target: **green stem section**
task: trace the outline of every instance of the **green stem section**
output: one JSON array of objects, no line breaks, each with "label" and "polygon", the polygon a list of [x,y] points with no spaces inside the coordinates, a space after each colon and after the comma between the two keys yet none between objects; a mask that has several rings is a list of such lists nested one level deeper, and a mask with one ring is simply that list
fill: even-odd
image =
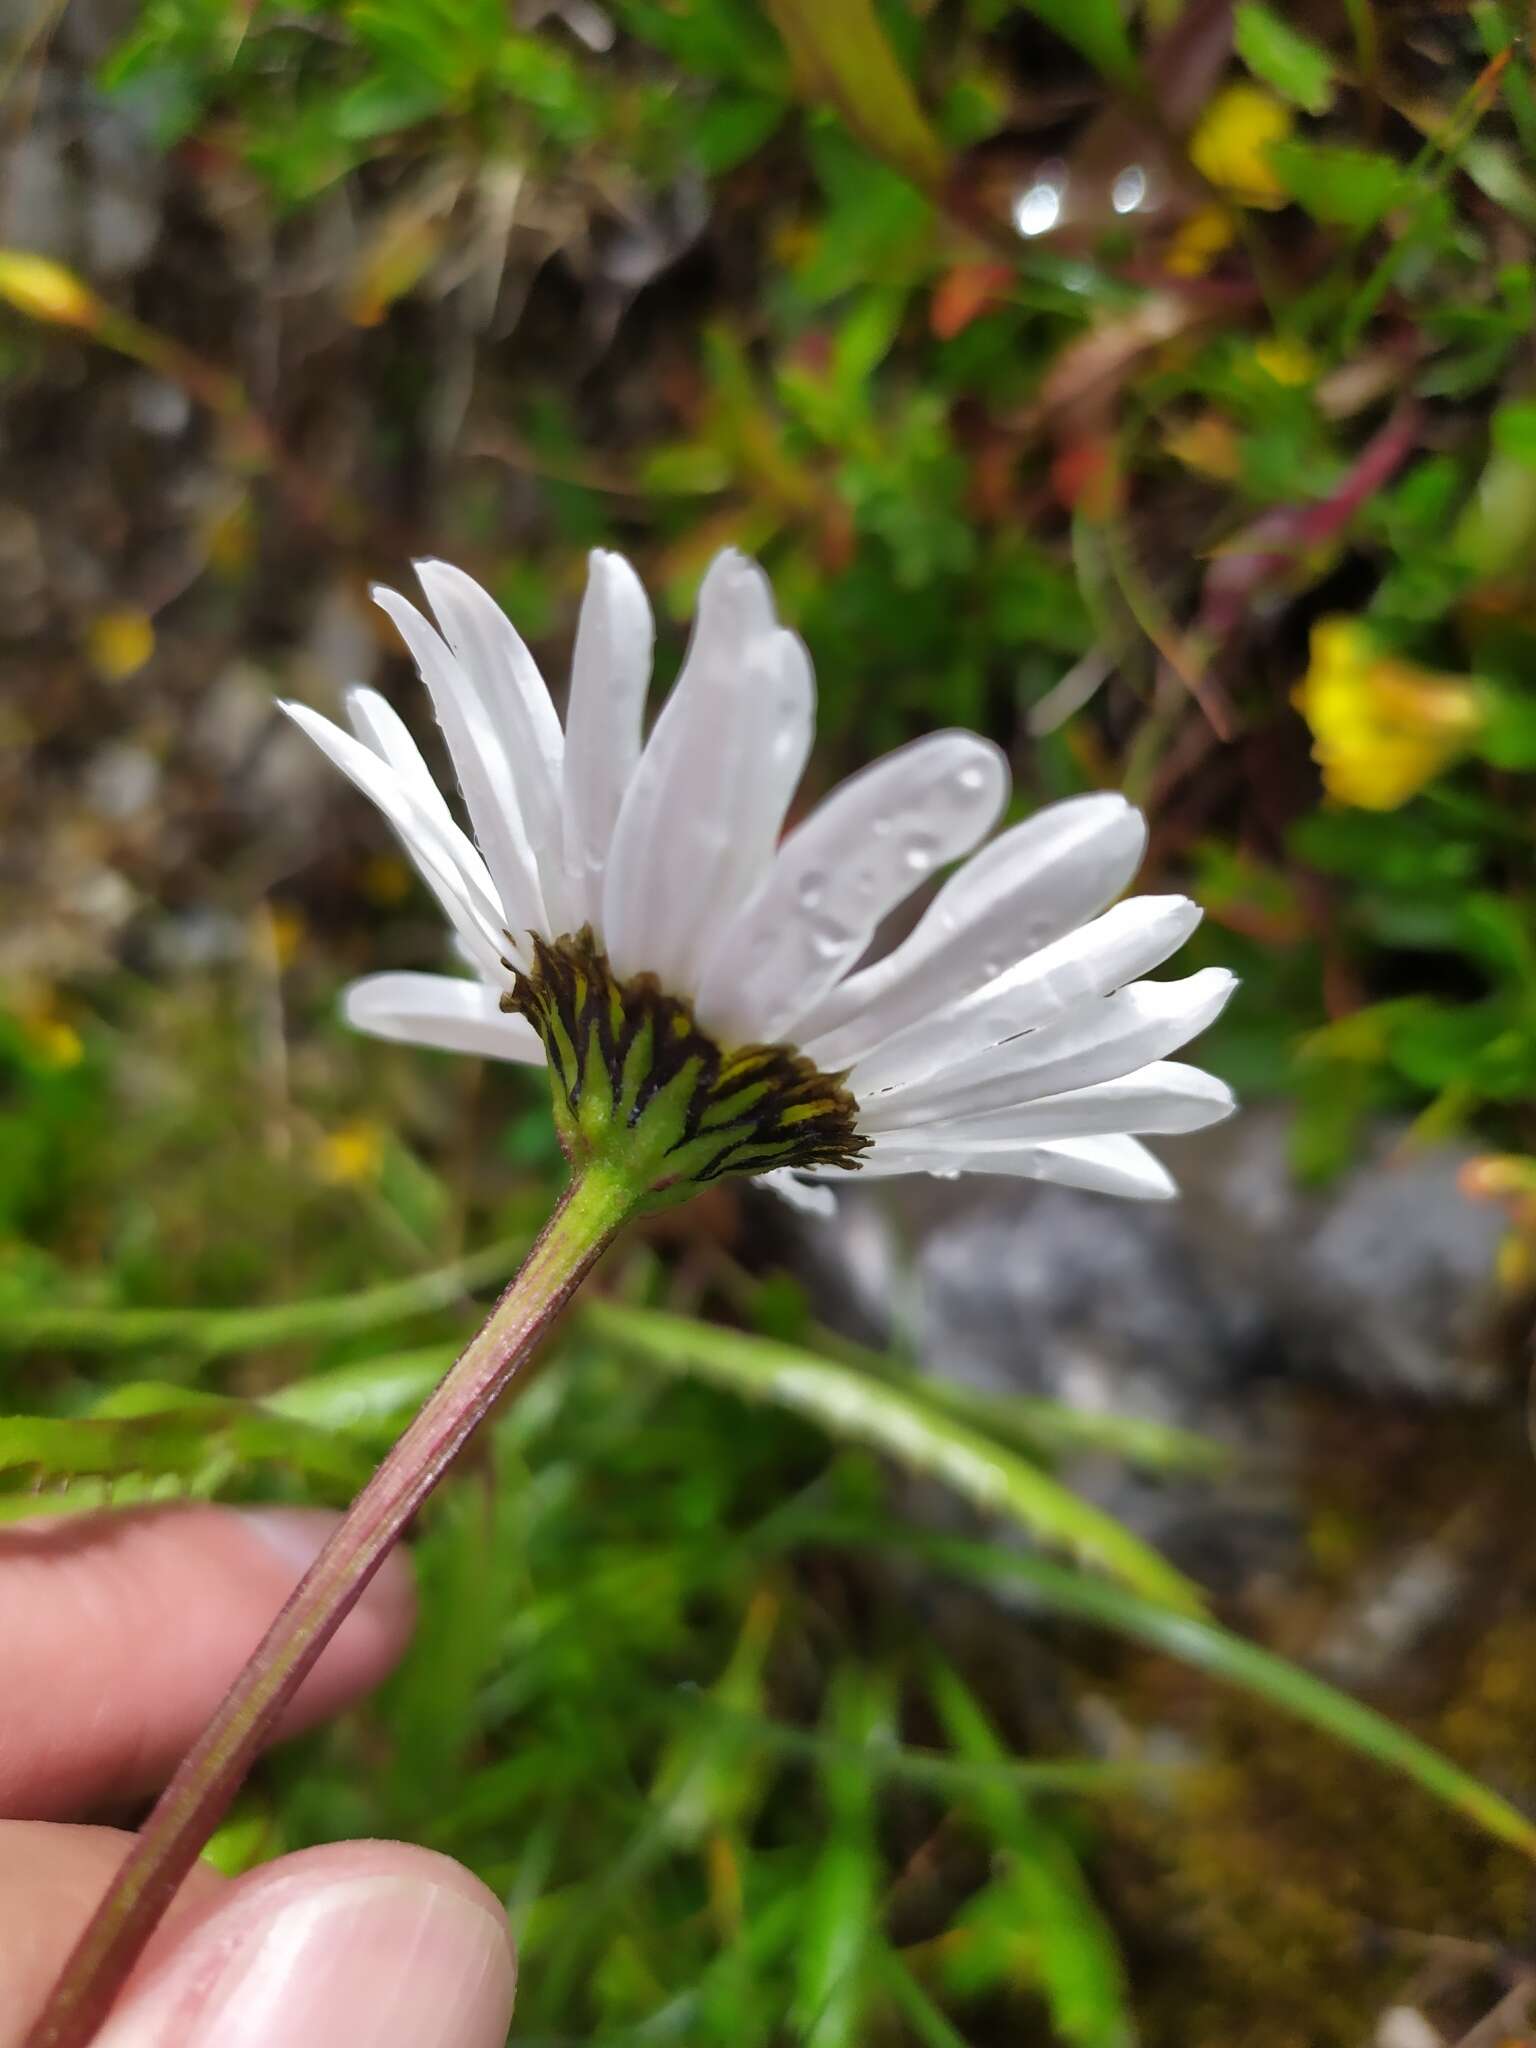
[{"label": "green stem section", "polygon": [[394,1446],[294,1592],[149,1816],[131,1852],[78,1944],[23,2048],[87,2048],[155,1927],[222,1816],[283,1710],[408,1523],[543,1336],[571,1294],[638,1202],[635,1180],[611,1164],[594,1161],[579,1171],[524,1264],[480,1331]]}]

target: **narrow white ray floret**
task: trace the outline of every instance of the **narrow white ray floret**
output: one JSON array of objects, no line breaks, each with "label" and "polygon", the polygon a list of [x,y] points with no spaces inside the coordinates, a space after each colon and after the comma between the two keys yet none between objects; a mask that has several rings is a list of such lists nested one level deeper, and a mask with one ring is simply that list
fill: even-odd
[{"label": "narrow white ray floret", "polygon": [[[915,741],[846,781],[786,834],[783,829],[813,742],[815,685],[804,645],[779,623],[762,571],[734,551],[717,556],[702,584],[692,640],[677,682],[644,738],[654,627],[641,583],[620,556],[595,552],[579,622],[564,726],[527,647],[486,591],[443,562],[417,567],[436,625],[396,592],[376,592],[416,661],[447,743],[474,838],[458,824],[401,719],[374,690],[349,692],[350,735],[301,705],[284,707],[385,815],[446,914],[472,978],[415,973],[374,974],[347,990],[344,1014],[359,1030],[435,1048],[539,1064],[546,1048],[532,1022],[504,1008],[516,976],[534,972],[534,948],[587,933],[620,984],[648,977],[721,1049],[784,1046],[844,1085],[864,1148],[858,1166],[811,1166],[814,1182],[903,1173],[995,1173],[1144,1198],[1173,1194],[1172,1180],[1138,1135],[1192,1131],[1230,1114],[1233,1099],[1222,1082],[1167,1057],[1213,1021],[1235,985],[1223,969],[1166,982],[1141,979],[1185,943],[1201,913],[1182,896],[1121,898],[1145,851],[1144,821],[1120,796],[1095,794],[1051,805],[985,843],[1008,801],[1008,769],[997,747],[970,732],[946,731]],[[904,940],[878,952],[884,922],[943,870],[951,870]],[[783,1170],[764,1176],[789,1194],[825,1199]]]}]

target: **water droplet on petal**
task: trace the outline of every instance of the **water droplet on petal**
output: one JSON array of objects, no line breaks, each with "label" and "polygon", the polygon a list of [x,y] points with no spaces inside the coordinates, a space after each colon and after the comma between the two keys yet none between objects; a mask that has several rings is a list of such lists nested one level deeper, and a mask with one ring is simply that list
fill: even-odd
[{"label": "water droplet on petal", "polygon": [[956,776],[956,783],[961,792],[968,795],[978,793],[984,788],[987,779],[984,769],[978,764],[972,764],[961,769]]},{"label": "water droplet on petal", "polygon": [[827,883],[827,876],[821,870],[811,869],[804,872],[798,881],[796,893],[800,907],[807,911],[814,911],[824,899]]},{"label": "water droplet on petal", "polygon": [[938,843],[931,834],[915,833],[908,838],[903,848],[903,860],[906,867],[915,874],[922,875],[930,871],[937,861],[939,852]]}]

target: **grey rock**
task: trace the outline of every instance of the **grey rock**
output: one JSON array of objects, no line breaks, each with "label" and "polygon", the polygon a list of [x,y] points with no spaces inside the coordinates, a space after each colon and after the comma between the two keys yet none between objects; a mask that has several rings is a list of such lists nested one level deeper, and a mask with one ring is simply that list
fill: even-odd
[{"label": "grey rock", "polygon": [[155,756],[144,748],[125,742],[114,742],[96,751],[85,773],[85,794],[88,805],[101,817],[122,823],[148,812],[160,789],[161,767]]},{"label": "grey rock", "polygon": [[1210,1283],[1234,1290],[1263,1328],[1265,1345],[1285,1374],[1372,1396],[1458,1401],[1491,1399],[1504,1381],[1494,1337],[1497,1319],[1496,1260],[1505,1225],[1497,1206],[1469,1201],[1458,1180],[1471,1151],[1461,1146],[1409,1149],[1402,1126],[1382,1126],[1368,1142],[1362,1162],[1340,1180],[1315,1193],[1299,1188],[1289,1168],[1289,1120],[1278,1112],[1263,1110],[1240,1116],[1190,1148],[1181,1213],[1190,1252]]},{"label": "grey rock", "polygon": [[1498,1311],[1493,1272],[1505,1221],[1495,1205],[1467,1200],[1457,1179],[1465,1154],[1439,1152],[1424,1157],[1380,1161],[1359,1171],[1320,1218],[1303,1251],[1306,1292],[1297,1305],[1304,1356],[1368,1393],[1475,1399],[1496,1393],[1504,1377],[1491,1341]]},{"label": "grey rock", "polygon": [[[1149,1206],[1010,1180],[918,1181],[847,1193],[834,1220],[806,1225],[810,1284],[823,1316],[865,1342],[901,1341],[934,1376],[986,1392],[1051,1399],[1084,1414],[1132,1417],[1191,1430],[1236,1452],[1233,1478],[1193,1481],[1136,1472],[1108,1454],[1074,1456],[1062,1476],[1220,1591],[1293,1567],[1302,1542],[1307,1393],[1372,1403],[1489,1401],[1507,1381],[1494,1344],[1494,1264],[1503,1226],[1498,1211],[1467,1202],[1457,1181],[1464,1154],[1452,1148],[1404,1155],[1400,1131],[1382,1129],[1359,1168],[1330,1189],[1308,1192],[1292,1176],[1286,1119],[1260,1110],[1177,1148],[1183,1202]],[[1347,1631],[1362,1683],[1431,1626],[1457,1592],[1434,1556],[1412,1559]]]},{"label": "grey rock", "polygon": [[1210,1392],[1230,1377],[1234,1367],[1219,1306],[1202,1287],[1196,1269],[1181,1245],[1179,1223],[1174,1214],[1052,1189],[1023,1187],[987,1199],[932,1230],[919,1251],[919,1351],[932,1370],[982,1390],[1048,1396],[1089,1412],[1130,1411],[1172,1424],[1197,1421]]}]

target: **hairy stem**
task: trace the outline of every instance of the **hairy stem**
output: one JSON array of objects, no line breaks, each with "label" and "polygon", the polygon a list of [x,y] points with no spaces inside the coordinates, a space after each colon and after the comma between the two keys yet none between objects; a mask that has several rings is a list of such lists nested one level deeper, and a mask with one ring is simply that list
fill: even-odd
[{"label": "hairy stem", "polygon": [[71,1956],[44,2010],[26,2037],[24,2048],[85,2048],[286,1705],[411,1518],[551,1325],[556,1315],[635,1205],[636,1191],[627,1176],[595,1164],[577,1175],[518,1273],[479,1332],[402,1435],[299,1584],[160,1799]]}]

